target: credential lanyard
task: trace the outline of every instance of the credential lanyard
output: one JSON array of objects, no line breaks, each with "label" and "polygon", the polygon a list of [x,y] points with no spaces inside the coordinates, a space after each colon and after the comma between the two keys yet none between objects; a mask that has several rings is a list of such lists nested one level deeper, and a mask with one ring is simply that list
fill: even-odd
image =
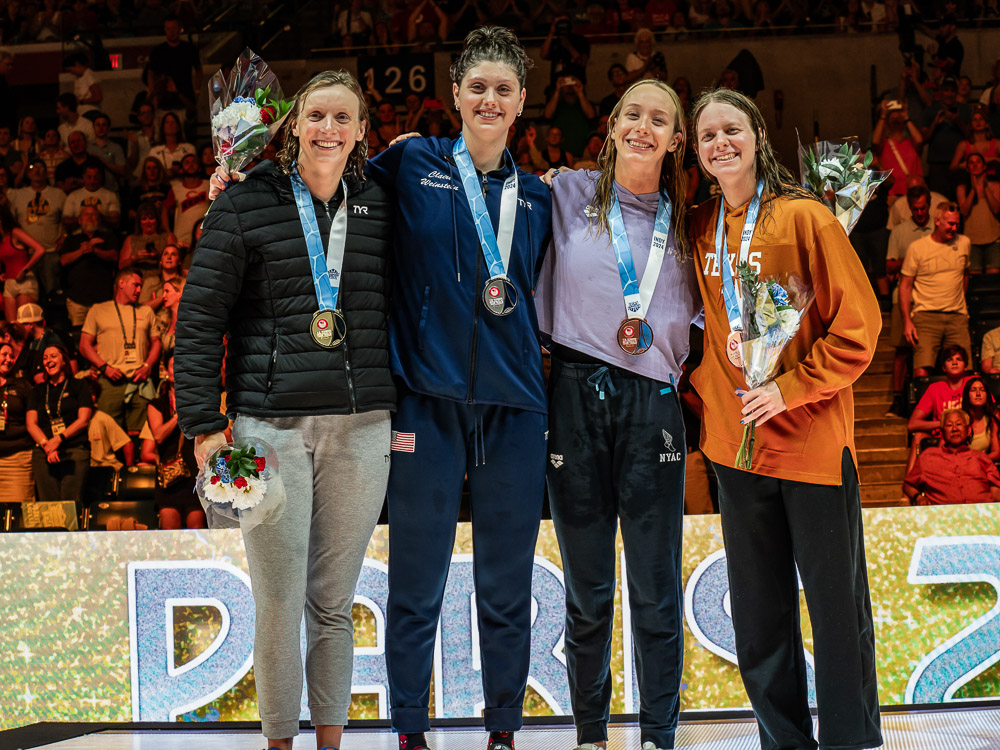
[{"label": "credential lanyard", "polygon": [[332,220],[328,244],[325,253],[311,194],[295,167],[292,172],[291,181],[297,207],[306,242],[319,310],[337,310],[339,287],[345,252],[347,229],[347,183],[342,179],[343,199]]},{"label": "credential lanyard", "polygon": [[642,278],[638,279],[622,216],[617,191],[612,191],[613,201],[608,215],[612,245],[615,251],[625,305],[628,315],[645,319],[651,298],[659,276],[667,246],[672,206],[668,198],[661,193],[658,204],[649,254]]},{"label": "credential lanyard", "polygon": [[516,168],[512,169],[511,175],[505,180],[501,197],[499,231],[495,234],[477,174],[463,137],[460,137],[453,148],[453,156],[460,175],[489,271],[490,277],[506,277],[511,250],[516,215],[518,182]]},{"label": "credential lanyard", "polygon": [[[731,331],[742,330],[742,318],[740,310],[740,301],[741,291],[734,281],[729,261],[727,234],[725,230],[725,199],[720,197],[715,245],[716,251],[716,261],[721,273],[724,300]],[[749,248],[755,231],[763,189],[763,181],[760,181],[748,207],[741,238],[740,252],[738,263],[746,262],[749,254]]]},{"label": "credential lanyard", "polygon": [[116,312],[118,316],[123,336],[123,341],[126,349],[136,347],[137,329],[137,314],[135,305],[130,305],[133,311],[133,326],[132,341],[129,342],[125,328],[123,319],[121,315],[119,306],[116,300],[114,301]]}]

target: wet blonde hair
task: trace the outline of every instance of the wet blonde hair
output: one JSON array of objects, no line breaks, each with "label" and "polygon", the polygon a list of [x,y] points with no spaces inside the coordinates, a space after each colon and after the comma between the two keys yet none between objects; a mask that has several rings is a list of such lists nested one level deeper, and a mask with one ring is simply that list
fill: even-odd
[{"label": "wet blonde hair", "polygon": [[[286,175],[290,175],[299,153],[299,138],[291,133],[309,95],[319,90],[339,86],[345,87],[357,98],[359,106],[359,120],[366,136],[369,125],[369,113],[362,90],[357,80],[350,72],[343,70],[332,70],[319,73],[301,87],[296,95],[294,104],[281,128],[282,146],[277,155],[280,170]],[[368,137],[362,137],[355,145],[348,158],[345,168],[345,175],[350,174],[363,181],[368,152]]]},{"label": "wet blonde hair", "polygon": [[686,129],[682,105],[676,92],[665,83],[654,79],[643,79],[631,85],[615,106],[608,120],[608,135],[597,158],[597,165],[601,172],[596,184],[594,206],[597,210],[597,234],[610,231],[608,216],[614,199],[615,165],[618,150],[613,137],[614,130],[625,100],[633,91],[642,86],[653,86],[667,94],[675,108],[674,133],[680,134],[681,139],[674,151],[665,155],[661,169],[659,185],[661,191],[666,193],[672,204],[671,227],[673,231],[676,253],[683,258],[689,257],[689,245],[686,229],[686,212],[687,178],[683,164],[686,139]]}]

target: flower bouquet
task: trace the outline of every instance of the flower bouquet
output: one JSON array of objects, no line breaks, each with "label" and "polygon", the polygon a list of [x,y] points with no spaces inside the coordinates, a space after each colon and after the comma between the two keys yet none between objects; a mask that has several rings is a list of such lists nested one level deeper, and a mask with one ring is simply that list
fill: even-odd
[{"label": "flower bouquet", "polygon": [[285,507],[285,494],[278,470],[278,464],[273,449],[264,441],[243,441],[227,444],[215,452],[204,464],[196,481],[195,488],[203,506],[211,528],[238,525],[246,531],[264,522],[273,523],[279,519]]},{"label": "flower bouquet", "polygon": [[[780,359],[787,345],[798,332],[800,322],[814,298],[812,291],[796,277],[789,277],[783,285],[774,280],[763,281],[747,262],[743,262],[737,268],[738,282],[741,288],[741,311],[744,339],[740,346],[741,363],[747,385],[751,389],[762,386],[776,376]],[[734,466],[739,469],[750,470],[752,466],[756,424],[753,420],[746,425]]]},{"label": "flower bouquet", "polygon": [[264,149],[276,133],[285,117],[291,109],[293,102],[285,100],[275,75],[261,58],[247,48],[238,57],[227,81],[221,69],[213,75],[209,83],[212,140],[217,162],[231,172],[240,171]]},{"label": "flower bouquet", "polygon": [[874,171],[869,169],[873,159],[871,151],[862,156],[857,142],[850,142],[839,145],[826,140],[805,146],[799,145],[800,173],[802,185],[820,198],[834,214],[847,233],[851,232],[877,187],[889,176],[890,171]]}]

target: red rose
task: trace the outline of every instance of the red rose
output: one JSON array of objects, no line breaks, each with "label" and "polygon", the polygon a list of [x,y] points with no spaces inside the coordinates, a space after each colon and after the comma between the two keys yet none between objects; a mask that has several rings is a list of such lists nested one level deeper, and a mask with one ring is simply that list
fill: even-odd
[{"label": "red rose", "polygon": [[266,465],[265,458],[261,457],[255,457],[255,461],[257,470],[259,472],[264,470]]},{"label": "red rose", "polygon": [[227,463],[230,461],[231,455],[232,454],[225,454],[223,457],[225,462]]},{"label": "red rose", "polygon": [[242,477],[237,477],[234,481],[234,483],[237,488],[242,489],[246,487],[247,483],[246,479]]},{"label": "red rose", "polygon": [[273,123],[277,115],[277,109],[273,106],[269,105],[260,109],[260,115],[263,124],[268,125]]},{"label": "red rose", "polygon": [[219,477],[217,475],[213,475],[211,478],[211,484],[213,485],[217,484],[221,481]]}]

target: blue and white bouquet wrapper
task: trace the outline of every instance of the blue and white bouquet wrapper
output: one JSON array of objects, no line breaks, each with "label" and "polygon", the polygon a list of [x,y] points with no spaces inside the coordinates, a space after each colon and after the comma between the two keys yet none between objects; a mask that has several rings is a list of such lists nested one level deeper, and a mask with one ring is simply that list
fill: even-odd
[{"label": "blue and white bouquet wrapper", "polygon": [[[788,344],[798,332],[801,321],[815,297],[813,291],[797,277],[790,274],[780,281],[776,279],[764,280],[744,262],[737,267],[738,282],[741,286],[741,314],[744,336],[740,349],[743,373],[749,389],[757,388],[774,379],[777,375],[781,358]],[[744,427],[744,434],[734,467],[749,471],[752,467],[756,423],[752,421]]]},{"label": "blue and white bouquet wrapper", "polygon": [[867,204],[880,184],[890,175],[891,171],[876,171],[868,168],[874,159],[870,151],[863,155],[856,141],[839,144],[828,141],[821,141],[804,146],[799,145],[800,176],[802,185],[816,195],[833,213],[848,235],[853,230]]},{"label": "blue and white bouquet wrapper", "polygon": [[201,468],[195,483],[195,489],[205,511],[209,528],[226,528],[239,527],[245,532],[259,525],[276,523],[283,513],[286,503],[286,495],[274,449],[264,441],[251,439],[228,443],[213,453]]}]

